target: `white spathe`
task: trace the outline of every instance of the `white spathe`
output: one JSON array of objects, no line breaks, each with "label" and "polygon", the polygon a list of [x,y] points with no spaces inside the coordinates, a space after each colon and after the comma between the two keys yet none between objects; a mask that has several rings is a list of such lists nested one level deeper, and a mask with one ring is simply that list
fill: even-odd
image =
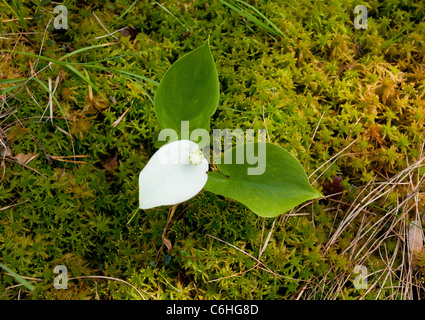
[{"label": "white spathe", "polygon": [[185,201],[193,197],[202,190],[207,181],[208,162],[203,155],[196,143],[188,140],[179,140],[167,144],[161,147],[151,158],[141,172],[139,176],[139,205],[141,209],[148,209],[165,205],[174,205]]}]

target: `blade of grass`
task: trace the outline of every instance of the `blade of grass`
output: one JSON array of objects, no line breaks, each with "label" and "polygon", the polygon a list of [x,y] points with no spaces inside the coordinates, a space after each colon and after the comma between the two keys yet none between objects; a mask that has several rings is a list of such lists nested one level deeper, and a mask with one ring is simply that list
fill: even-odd
[{"label": "blade of grass", "polygon": [[102,66],[94,65],[84,65],[87,67],[91,67],[106,71],[113,73],[115,73],[125,77],[134,82],[144,93],[149,99],[153,105],[153,100],[150,96],[142,86],[145,84],[137,79],[139,79],[146,80],[144,81],[150,82],[156,85],[159,85],[159,83],[155,81],[139,75],[129,72],[121,70],[117,70],[108,68]]},{"label": "blade of grass", "polygon": [[45,22],[43,12],[41,2],[41,0],[36,0],[37,10],[39,13],[40,15],[41,13],[41,18],[44,26]]},{"label": "blade of grass", "polygon": [[99,63],[117,59],[129,56],[137,55],[143,53],[147,51],[148,50],[143,50],[145,51],[142,51],[120,55],[115,56],[107,58],[100,60],[96,60],[88,62],[67,62],[70,64],[82,65]]},{"label": "blade of grass", "polygon": [[139,210],[139,208],[136,208],[132,213],[132,215],[128,221],[127,224],[130,224],[131,222],[134,218],[136,214]]},{"label": "blade of grass", "polygon": [[0,79],[0,84],[5,84],[19,82],[23,82],[27,80],[26,78],[18,78],[14,79]]},{"label": "blade of grass", "polygon": [[390,40],[386,41],[382,44],[380,49],[383,49],[403,39],[409,35],[410,34],[407,34],[403,36],[400,37],[401,33],[402,34],[409,29],[416,23],[414,22],[412,22],[405,27],[393,37]]},{"label": "blade of grass", "polygon": [[[26,52],[17,51],[9,50],[0,50],[0,52],[5,52],[16,53],[25,55],[29,56],[33,58],[39,59],[60,65],[66,67],[78,76],[87,83],[106,100],[108,100],[107,98],[93,82],[87,77],[83,75],[80,71],[73,67],[73,65],[81,65],[85,67],[89,67],[99,69],[105,71],[116,73],[124,76],[136,78],[152,83],[159,86],[159,82],[150,79],[137,74],[122,70],[116,70],[112,69],[102,66],[91,64],[94,62],[84,63],[76,63],[61,61],[65,56],[57,60],[43,56],[38,55]],[[96,45],[90,47],[79,49],[72,52],[73,54],[77,51],[81,52],[98,47],[105,46],[103,45]],[[105,60],[113,59],[114,57],[103,60],[99,60],[98,62],[107,61]],[[16,87],[5,89],[5,90],[9,91]],[[67,57],[71,57],[68,53]]]},{"label": "blade of grass", "polygon": [[[62,115],[64,119],[69,133],[70,133],[70,128],[64,112],[59,102],[53,93],[42,81],[35,77],[33,79],[39,84],[41,85],[43,89],[44,89],[48,92],[51,97],[55,102],[59,108]],[[72,139],[71,142],[72,144]]]},{"label": "blade of grass", "polygon": [[35,287],[35,286],[31,284],[27,281],[21,277],[15,272],[6,266],[4,264],[0,263],[0,267],[2,268],[8,273],[14,277],[16,281],[25,286],[28,290],[33,291],[34,291]]},{"label": "blade of grass", "polygon": [[146,51],[141,51],[133,53],[126,54],[112,57],[100,60],[96,60],[94,61],[81,63],[69,62],[69,64],[76,65],[81,65],[81,66],[93,68],[103,70],[108,72],[115,73],[119,74],[128,78],[132,77],[131,80],[135,80],[133,78],[138,78],[151,83],[155,85],[159,85],[159,82],[158,82],[137,74],[122,70],[112,69],[101,65],[97,65],[94,63],[99,63],[111,60],[118,59],[123,57],[136,55],[147,51],[145,50]]},{"label": "blade of grass", "polygon": [[249,20],[258,26],[266,30],[276,36],[279,36],[287,38],[287,36],[269,19],[266,16],[253,6],[245,2],[240,0],[235,0],[237,1],[253,11],[261,18],[266,22],[262,21],[254,15],[248,12],[243,10],[241,6],[234,5],[224,0],[218,0],[223,4],[240,15]]},{"label": "blade of grass", "polygon": [[111,43],[100,44],[82,48],[75,50],[65,55],[58,59],[58,61],[61,61],[68,58],[72,56],[80,53],[86,51],[98,48],[100,48],[112,45],[118,43],[116,42],[109,42]]},{"label": "blade of grass", "polygon": [[47,61],[61,65],[65,65],[66,63],[58,60],[35,54],[27,52],[17,51],[5,49],[1,49],[0,52],[4,52],[21,54],[24,55],[29,56],[33,58],[40,59],[46,61]]},{"label": "blade of grass", "polygon": [[36,77],[32,78],[37,82],[48,92],[51,97],[55,102],[59,108],[60,111],[65,121],[66,125],[68,131],[67,132],[55,124],[55,127],[61,131],[62,132],[66,134],[70,137],[70,139],[72,150],[74,156],[75,158],[75,151],[74,144],[72,138],[71,132],[68,121],[67,122],[66,116],[59,102],[52,91],[40,80]]},{"label": "blade of grass", "polygon": [[26,31],[28,28],[28,26],[26,21],[24,18],[22,13],[20,0],[12,0],[12,3],[15,8],[14,10],[11,5],[10,6],[6,0],[3,0],[3,2],[12,12],[17,18],[20,22]]},{"label": "blade of grass", "polygon": [[286,36],[275,24],[260,11],[255,7],[241,0],[235,0],[243,4],[254,11],[259,16],[265,20],[277,33],[276,35],[279,35],[283,37],[287,37]]},{"label": "blade of grass", "polygon": [[83,80],[87,83],[107,101],[108,101],[108,99],[103,93],[90,79],[85,76],[79,71],[72,66],[68,64],[64,64],[64,66],[73,72]]},{"label": "blade of grass", "polygon": [[188,32],[190,29],[190,27],[186,22],[185,20],[186,25],[181,22],[177,17],[166,8],[162,5],[156,1],[154,1],[157,5],[161,7],[161,8],[175,19],[176,19],[179,24],[184,27]]},{"label": "blade of grass", "polygon": [[140,81],[129,76],[124,75],[122,76],[126,77],[135,83],[143,92],[148,98],[153,106],[154,104],[154,100],[152,98],[143,87],[144,83],[143,83]]},{"label": "blade of grass", "polygon": [[120,15],[118,19],[113,22],[110,26],[111,29],[120,19],[121,19],[134,7],[138,0],[135,0],[124,12],[124,13]]},{"label": "blade of grass", "polygon": [[83,75],[83,74],[68,63],[66,62],[50,58],[26,52],[9,50],[0,50],[0,52],[8,52],[20,54],[32,57],[38,59],[46,61],[60,65],[69,69],[83,80],[90,85],[107,101],[108,101],[107,97],[101,91],[92,81]]},{"label": "blade of grass", "polygon": [[137,78],[151,83],[155,85],[159,85],[159,82],[153,80],[137,74],[122,70],[112,69],[103,66],[90,64],[85,64],[84,66],[111,72],[123,75],[123,76],[127,76]]},{"label": "blade of grass", "polygon": [[[383,288],[383,286],[380,282],[380,280],[376,274],[376,272],[371,261],[370,260],[369,256],[368,255],[367,259],[372,270],[372,275],[373,273],[375,277],[378,285],[382,290]],[[383,295],[385,295],[385,291],[383,289],[382,291],[383,293]]]},{"label": "blade of grass", "polygon": [[1,94],[4,95],[8,92],[20,87],[21,86],[24,84],[22,83],[19,84],[11,87],[6,88],[2,90]]}]

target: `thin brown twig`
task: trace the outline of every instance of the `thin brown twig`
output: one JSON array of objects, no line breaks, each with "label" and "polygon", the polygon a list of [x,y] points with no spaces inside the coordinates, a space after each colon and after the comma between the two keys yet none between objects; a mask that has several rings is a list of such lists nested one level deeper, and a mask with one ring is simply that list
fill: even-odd
[{"label": "thin brown twig", "polygon": [[162,242],[160,248],[157,253],[156,261],[156,265],[158,264],[159,260],[160,253],[161,253],[165,243],[166,244],[169,251],[171,251],[170,247],[171,245],[169,242],[169,240],[165,238],[165,236],[168,230],[169,225],[179,204],[176,204],[170,208],[166,223],[162,235],[161,234]]},{"label": "thin brown twig", "polygon": [[130,109],[131,108],[131,104],[118,119],[110,126],[115,127],[116,127],[124,117]]},{"label": "thin brown twig", "polygon": [[114,38],[118,40],[119,38],[113,35],[102,23],[95,13],[96,12],[92,12],[96,19],[102,27],[108,34],[108,36],[112,36]]},{"label": "thin brown twig", "polygon": [[313,142],[316,134],[321,122],[323,117],[325,113],[325,111],[324,111],[321,116],[318,122],[314,131],[308,147],[308,151],[309,149],[310,151],[311,145]]},{"label": "thin brown twig", "polygon": [[14,207],[21,204],[29,202],[29,200],[26,200],[21,202],[13,204],[12,204],[2,208],[0,208],[0,211],[9,209],[10,208]]}]

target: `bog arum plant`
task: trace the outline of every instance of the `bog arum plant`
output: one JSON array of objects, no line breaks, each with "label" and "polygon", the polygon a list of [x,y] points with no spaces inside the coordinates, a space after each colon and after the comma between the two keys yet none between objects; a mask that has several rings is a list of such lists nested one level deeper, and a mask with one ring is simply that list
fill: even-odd
[{"label": "bog arum plant", "polygon": [[[155,145],[160,148],[152,157],[141,172],[139,178],[139,196],[141,209],[148,209],[165,205],[173,205],[173,214],[176,205],[195,196],[203,189],[239,201],[261,217],[275,217],[306,201],[320,197],[320,193],[313,189],[304,170],[296,158],[278,145],[264,142],[240,141],[234,147],[226,149],[217,164],[217,169],[208,173],[209,163],[201,150],[207,142],[204,136],[197,144],[192,137],[199,138],[199,132],[208,132],[210,128],[210,118],[217,108],[219,99],[219,80],[208,42],[177,60],[165,74],[156,92],[154,100],[154,108],[163,132],[174,132],[169,137],[170,142],[166,143],[161,133]],[[253,170],[253,165],[257,161],[261,170]],[[258,156],[253,156],[253,150],[258,150]],[[235,164],[227,159],[235,160]]]}]

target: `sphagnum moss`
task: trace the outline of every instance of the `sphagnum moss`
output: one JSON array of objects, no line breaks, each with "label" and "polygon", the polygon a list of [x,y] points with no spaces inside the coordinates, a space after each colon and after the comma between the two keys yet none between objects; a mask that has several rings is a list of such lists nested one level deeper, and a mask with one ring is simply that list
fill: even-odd
[{"label": "sphagnum moss", "polygon": [[[20,83],[5,83],[4,79],[30,78],[36,73],[40,82],[29,80],[25,85],[0,93],[0,130],[2,157],[0,200],[0,237],[1,263],[36,285],[35,291],[22,293],[13,278],[2,271],[0,285],[2,299],[26,298],[69,299],[141,299],[140,294],[123,282],[89,276],[102,276],[124,280],[141,289],[146,298],[199,299],[289,299],[293,298],[388,299],[415,298],[404,286],[418,286],[417,296],[423,297],[423,277],[416,273],[410,278],[390,272],[405,264],[404,270],[410,270],[400,246],[406,245],[391,234],[391,230],[404,234],[406,222],[416,219],[411,207],[398,206],[405,197],[423,191],[422,171],[408,166],[423,158],[424,116],[423,96],[424,52],[423,3],[417,2],[371,4],[367,30],[356,30],[353,26],[355,0],[318,5],[310,0],[287,6],[275,1],[251,3],[286,35],[281,37],[219,2],[194,1],[163,8],[150,1],[138,2],[123,16],[133,2],[107,3],[100,1],[72,3],[69,7],[69,29],[56,31],[49,23],[55,3],[42,1],[43,11],[35,4],[25,4],[15,13],[6,7],[3,11],[1,49],[15,52],[1,52],[0,72],[1,88],[9,88]],[[171,252],[159,252],[168,211],[162,209],[139,212],[129,221],[137,205],[137,175],[155,150],[158,125],[150,100],[165,72],[178,57],[204,43],[209,35],[221,87],[220,105],[211,123],[216,128],[267,128],[271,142],[281,145],[298,157],[309,175],[323,165],[311,178],[317,187],[339,175],[345,180],[345,192],[305,205],[277,219],[260,219],[243,206],[205,191],[180,207],[166,234],[173,246]],[[57,60],[75,50],[112,42],[116,43],[86,51],[64,60],[88,78],[109,99],[104,101],[89,83],[65,66],[17,53],[24,52]],[[355,289],[353,271],[359,263],[376,272],[367,292]],[[59,264],[66,265],[71,277],[89,277],[70,280],[68,291],[53,288],[54,267]],[[53,118],[49,118],[48,92],[39,82],[48,86],[50,77],[63,113],[53,100]],[[109,37],[93,13],[111,33],[127,26],[136,28],[133,37],[117,32]],[[85,165],[70,157],[68,162],[54,160],[51,156],[70,156],[84,155]],[[20,155],[35,155],[27,164],[19,163]],[[351,224],[339,233],[338,226],[351,217]],[[395,190],[387,195],[380,187],[394,177],[386,186]],[[419,271],[424,269],[423,256],[418,256]],[[256,267],[260,250],[263,269]],[[411,176],[397,176],[408,167]],[[336,284],[343,284],[342,291],[334,291]],[[400,188],[407,183],[412,187],[408,190]],[[333,157],[349,145],[339,157]],[[367,207],[358,207],[363,199]],[[338,231],[338,241],[331,240]],[[145,81],[134,74],[154,81]],[[117,125],[113,125],[125,113]]]}]

